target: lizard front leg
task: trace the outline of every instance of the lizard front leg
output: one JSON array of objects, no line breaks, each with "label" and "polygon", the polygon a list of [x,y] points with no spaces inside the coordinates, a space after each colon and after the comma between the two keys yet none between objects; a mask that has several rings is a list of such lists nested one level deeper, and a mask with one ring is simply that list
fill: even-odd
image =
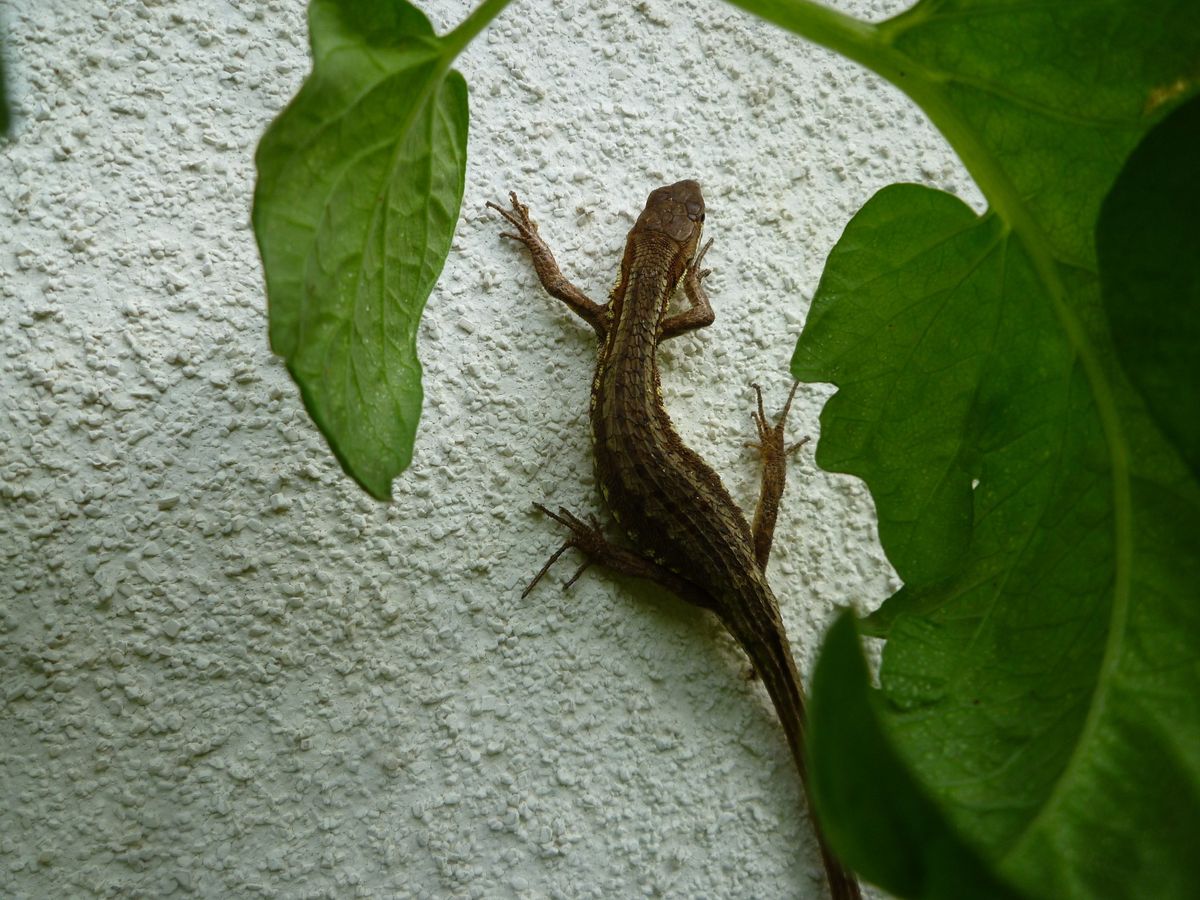
[{"label": "lizard front leg", "polygon": [[563,586],[564,591],[570,587],[591,564],[599,564],[619,574],[650,580],[693,605],[712,610],[716,606],[709,595],[693,583],[652,560],[630,549],[613,543],[604,535],[596,521],[585,522],[561,506],[557,513],[536,502],[536,508],[570,530],[570,535],[564,543],[548,560],[520,596],[524,599],[566,550],[573,547],[579,549],[586,557],[584,562]]},{"label": "lizard front leg", "polygon": [[746,446],[759,449],[762,459],[760,494],[753,521],[752,530],[756,560],[760,570],[765,571],[771,549],[780,500],[785,486],[787,456],[808,442],[808,436],[789,446],[784,443],[784,427],[799,382],[794,382],[783,409],[774,425],[769,424],[765,413],[761,388],[757,384],[753,385],[757,399],[757,410],[752,412],[758,435],[758,442],[749,442]]},{"label": "lizard front leg", "polygon": [[516,233],[502,231],[501,236],[520,241],[530,250],[535,270],[545,290],[552,296],[563,301],[570,309],[592,326],[602,341],[605,337],[606,329],[604,306],[592,300],[564,276],[548,246],[539,235],[537,225],[530,217],[528,207],[519,201],[515,192],[510,192],[511,211],[489,201],[486,206],[496,211],[516,229]]},{"label": "lizard front leg", "polygon": [[663,322],[660,340],[666,340],[690,331],[711,325],[715,320],[715,315],[702,284],[703,279],[712,273],[710,269],[700,269],[703,258],[712,244],[711,238],[688,264],[683,279],[684,292],[690,304],[689,308],[679,313],[667,317]]}]

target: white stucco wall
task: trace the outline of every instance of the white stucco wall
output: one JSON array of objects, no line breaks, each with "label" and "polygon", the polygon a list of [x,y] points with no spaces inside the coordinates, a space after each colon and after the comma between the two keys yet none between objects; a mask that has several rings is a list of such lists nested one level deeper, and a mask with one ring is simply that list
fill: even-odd
[{"label": "white stucco wall", "polygon": [[[534,499],[595,511],[584,411],[594,353],[590,333],[538,290],[526,257],[501,239],[484,203],[518,189],[569,273],[596,296],[611,286],[624,236],[650,188],[688,176],[706,189],[716,324],[663,350],[666,403],[686,439],[712,462],[747,509],[757,488],[748,385],[761,380],[776,410],[788,389],[787,363],[826,255],[848,219],[875,190],[898,179],[968,190],[956,161],[908,102],[870,75],[714,0],[516,2],[458,62],[471,87],[470,159],[462,222],[420,332],[427,402],[414,460],[388,507],[373,502],[341,474],[266,341],[265,297],[249,219],[256,140],[309,70],[301,2],[5,0],[1,5],[16,126],[0,153],[0,897],[819,897],[821,873],[783,737],[760,684],[745,679],[742,656],[707,616],[592,570],[565,596],[556,588],[578,561],[567,560],[524,602],[518,594],[561,536],[529,509]],[[793,467],[770,570],[803,669],[837,604],[874,605],[892,586],[863,486],[817,470],[807,449]],[[826,388],[803,387],[791,427],[815,436]],[[422,2],[440,31],[466,15],[468,0]],[[900,5],[866,0],[840,6],[875,19]]]}]

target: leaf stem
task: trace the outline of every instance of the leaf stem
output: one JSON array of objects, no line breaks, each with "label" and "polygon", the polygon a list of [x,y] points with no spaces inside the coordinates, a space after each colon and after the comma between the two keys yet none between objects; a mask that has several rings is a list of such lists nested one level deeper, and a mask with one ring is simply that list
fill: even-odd
[{"label": "leaf stem", "polygon": [[468,17],[455,28],[441,38],[447,60],[452,60],[508,5],[511,0],[484,0]]},{"label": "leaf stem", "polygon": [[893,79],[893,72],[880,70],[881,58],[889,49],[884,42],[878,26],[852,17],[809,0],[726,0],[732,5],[737,6],[813,42],[836,52],[877,72],[887,78]]},{"label": "leaf stem", "polygon": [[804,38],[836,52],[869,69],[890,82],[909,97],[920,108],[953,148],[1002,220],[1011,228],[1041,236],[1040,228],[1022,202],[1018,193],[992,155],[980,142],[977,135],[946,100],[938,79],[892,45],[894,38],[922,14],[917,7],[881,24],[864,22],[808,0],[726,0],[731,4],[747,10]]}]

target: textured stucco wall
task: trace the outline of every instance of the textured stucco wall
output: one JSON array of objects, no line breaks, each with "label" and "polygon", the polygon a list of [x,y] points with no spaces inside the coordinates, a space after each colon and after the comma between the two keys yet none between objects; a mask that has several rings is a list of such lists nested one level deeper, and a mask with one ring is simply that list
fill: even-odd
[{"label": "textured stucco wall", "polygon": [[[520,589],[560,539],[555,528],[529,511],[534,498],[595,510],[584,416],[593,349],[588,331],[538,291],[525,256],[500,239],[483,202],[520,190],[568,271],[596,296],[611,285],[625,232],[651,187],[695,176],[707,190],[715,325],[663,350],[666,402],[686,438],[712,461],[747,508],[756,490],[748,384],[761,379],[776,410],[787,390],[786,364],[828,251],[851,214],[880,186],[905,179],[966,191],[967,181],[940,140],[902,97],[867,74],[716,1],[518,0],[458,62],[472,89],[470,160],[462,223],[420,331],[427,400],[414,461],[388,507],[372,502],[340,473],[265,340],[265,298],[249,221],[255,141],[309,69],[300,2],[8,0],[2,4],[16,132],[0,150],[0,889],[2,897],[819,897],[820,871],[784,741],[760,684],[746,680],[740,654],[707,616],[590,571],[566,596],[551,581],[521,602]],[[836,603],[871,604],[892,585],[862,485],[817,471],[807,450],[794,466],[770,570],[803,668]],[[793,415],[794,434],[814,434],[826,388],[804,387]],[[441,30],[465,16],[467,0],[422,3]],[[876,19],[897,5],[862,1],[843,8]]]}]

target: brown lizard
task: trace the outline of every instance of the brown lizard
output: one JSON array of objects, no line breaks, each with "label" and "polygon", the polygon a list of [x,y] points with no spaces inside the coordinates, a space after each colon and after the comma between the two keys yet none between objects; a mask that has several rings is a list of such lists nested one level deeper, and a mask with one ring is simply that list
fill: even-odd
[{"label": "brown lizard", "polygon": [[[656,357],[659,342],[713,323],[715,316],[701,282],[710,272],[700,266],[711,242],[699,248],[705,209],[699,184],[688,179],[653,191],[627,239],[618,281],[607,304],[597,304],[565,278],[526,209],[512,193],[510,210],[489,202],[516,230],[503,235],[521,241],[530,250],[537,275],[545,289],[593,327],[601,343],[592,389],[590,418],[597,479],[608,508],[635,550],[608,541],[595,521],[584,522],[565,509],[538,508],[570,530],[570,536],[526,588],[524,597],[568,547],[580,549],[587,559],[565,586],[570,586],[593,561],[623,574],[648,578],[691,603],[714,612],[746,652],[775,704],[806,792],[809,787],[804,755],[805,700],[777,604],[765,574],[789,451],[784,440],[784,425],[795,391],[795,385],[776,424],[769,424],[758,387],[755,419],[763,462],[761,489],[753,524],[749,524],[713,469],[680,439],[663,405]],[[818,829],[817,835],[832,895],[837,900],[861,897],[857,881],[833,856]],[[670,315],[668,305],[681,284],[690,306]]]}]

